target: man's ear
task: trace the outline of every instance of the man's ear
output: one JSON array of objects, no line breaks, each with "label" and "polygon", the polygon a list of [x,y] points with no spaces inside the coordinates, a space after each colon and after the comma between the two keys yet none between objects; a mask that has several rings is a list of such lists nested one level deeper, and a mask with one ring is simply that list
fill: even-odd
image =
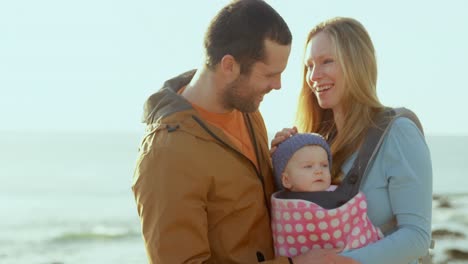
[{"label": "man's ear", "polygon": [[222,72],[226,79],[230,82],[236,80],[240,74],[240,66],[232,55],[226,54],[228,55],[223,56],[220,62],[220,68]]},{"label": "man's ear", "polygon": [[291,181],[290,183],[289,175],[285,172],[284,171],[281,175],[282,184],[284,188],[290,189],[292,186]]}]

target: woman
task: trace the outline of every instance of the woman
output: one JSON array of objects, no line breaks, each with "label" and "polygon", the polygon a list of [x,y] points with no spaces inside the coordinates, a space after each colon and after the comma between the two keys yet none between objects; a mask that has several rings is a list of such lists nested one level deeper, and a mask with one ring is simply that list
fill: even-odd
[{"label": "woman", "polygon": [[[315,132],[324,135],[330,144],[333,157],[332,178],[334,184],[339,184],[350,169],[365,135],[367,128],[373,125],[372,120],[376,113],[383,111],[384,107],[379,101],[376,94],[377,68],[374,47],[366,30],[358,21],[348,18],[335,18],[326,21],[313,28],[307,37],[304,61],[303,84],[299,99],[297,118],[298,129],[302,132]],[[368,200],[368,215],[375,226],[392,226],[383,239],[358,249],[340,253],[344,256],[350,257],[364,264],[371,263],[417,263],[417,259],[427,253],[431,240],[432,186],[432,169],[429,151],[421,131],[409,119],[400,117],[393,123],[367,176],[361,187]],[[272,142],[272,152],[276,149],[277,145],[287,137],[297,132],[296,127],[278,132]]]}]

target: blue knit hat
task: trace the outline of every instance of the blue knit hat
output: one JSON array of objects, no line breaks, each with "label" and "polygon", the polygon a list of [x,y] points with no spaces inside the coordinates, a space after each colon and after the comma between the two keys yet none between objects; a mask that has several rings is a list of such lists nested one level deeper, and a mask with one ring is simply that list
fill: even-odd
[{"label": "blue knit hat", "polygon": [[282,183],[281,176],[287,164],[295,152],[301,148],[308,145],[316,145],[320,146],[326,150],[328,157],[329,166],[331,167],[332,163],[332,158],[330,148],[327,142],[320,134],[314,133],[299,133],[290,137],[284,141],[279,144],[276,150],[272,155],[272,161],[274,170],[275,184],[277,189],[280,190],[284,189]]}]

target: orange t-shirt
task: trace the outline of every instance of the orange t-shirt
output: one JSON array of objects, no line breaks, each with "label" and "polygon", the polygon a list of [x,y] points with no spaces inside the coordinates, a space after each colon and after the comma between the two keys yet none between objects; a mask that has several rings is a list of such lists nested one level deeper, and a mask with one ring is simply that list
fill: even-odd
[{"label": "orange t-shirt", "polygon": [[206,120],[212,124],[223,130],[228,137],[241,152],[253,162],[258,169],[258,166],[254,148],[248,132],[248,129],[245,122],[243,114],[239,110],[234,110],[229,113],[224,113],[222,114],[209,112],[197,105],[192,103],[192,105],[197,112]]},{"label": "orange t-shirt", "polygon": [[[210,112],[199,106],[191,102],[190,102],[195,110],[199,113],[201,117],[213,125],[223,130],[228,137],[241,152],[254,163],[258,170],[258,164],[255,152],[248,130],[247,126],[245,122],[243,113],[235,109],[231,112],[227,113],[214,113]],[[184,87],[177,92],[181,94],[185,88]]]}]

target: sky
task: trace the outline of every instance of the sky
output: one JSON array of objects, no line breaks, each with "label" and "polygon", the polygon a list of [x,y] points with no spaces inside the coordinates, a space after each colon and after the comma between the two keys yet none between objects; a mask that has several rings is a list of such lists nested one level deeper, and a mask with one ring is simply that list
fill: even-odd
[{"label": "sky", "polygon": [[[168,1],[150,0],[83,0],[79,1],[47,0],[0,1],[0,131],[23,131],[122,132],[139,133],[145,129],[140,122],[144,100],[159,89],[164,81],[184,71],[200,66],[203,58],[202,37],[210,20],[228,1],[212,0],[174,0]],[[281,90],[272,92],[266,96],[260,108],[270,134],[293,125],[299,91],[304,40],[309,29],[323,20],[337,16],[354,17],[366,27],[374,43],[378,62],[378,95],[383,104],[394,107],[404,106],[413,110],[420,118],[427,134],[468,134],[468,111],[463,109],[468,97],[467,71],[468,53],[468,1],[460,0],[434,1],[382,1],[360,0],[348,1],[272,0],[268,2],[281,14],[288,24],[293,34],[293,44],[288,66],[283,74]]]}]

